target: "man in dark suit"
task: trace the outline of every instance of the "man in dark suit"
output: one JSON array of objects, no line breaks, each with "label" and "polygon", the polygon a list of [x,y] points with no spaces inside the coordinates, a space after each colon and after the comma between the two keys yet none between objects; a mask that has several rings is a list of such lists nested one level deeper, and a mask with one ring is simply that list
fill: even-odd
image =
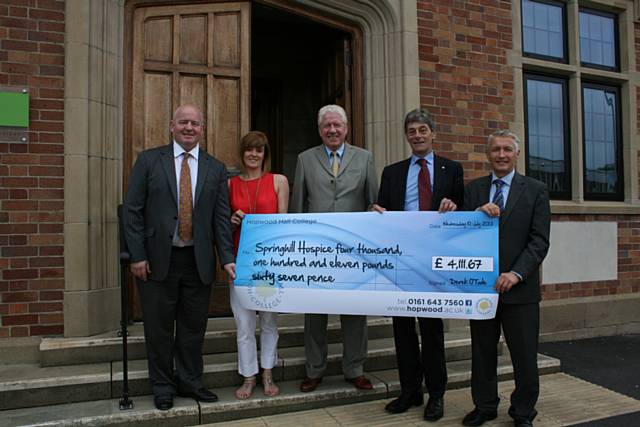
[{"label": "man in dark suit", "polygon": [[173,143],[140,153],[132,171],[124,205],[124,233],[131,256],[131,271],[137,279],[143,314],[149,375],[153,390],[155,406],[162,411],[172,408],[174,394],[208,402],[217,401],[217,396],[204,387],[202,381],[203,364],[202,349],[207,321],[209,298],[216,267],[215,246],[225,271],[235,279],[235,267],[231,234],[226,169],[224,165],[198,147],[205,127],[202,114],[196,105],[181,105],[176,111],[170,123]]},{"label": "man in dark suit", "polygon": [[[321,108],[318,114],[318,128],[323,144],[306,150],[298,156],[289,212],[295,213],[312,212],[363,212],[373,203],[378,189],[373,157],[369,151],[351,145],[346,142],[348,127],[346,112],[339,105],[328,105]],[[367,329],[366,316],[354,315],[341,315],[341,320],[343,343],[343,359],[342,366],[345,379],[359,389],[370,390],[373,385],[364,375],[363,368],[367,353]],[[306,377],[300,385],[301,392],[309,392],[315,390],[320,383],[327,367],[327,314],[305,314],[305,333]]]},{"label": "man in dark suit", "polygon": [[463,424],[467,426],[478,426],[489,420],[496,419],[499,400],[497,382],[497,346],[502,328],[511,355],[516,385],[511,397],[509,414],[514,420],[516,427],[530,426],[537,413],[535,407],[539,393],[537,357],[539,326],[539,302],[541,298],[539,268],[549,249],[550,209],[547,186],[537,180],[518,174],[515,169],[519,151],[519,138],[508,130],[494,132],[488,139],[486,154],[492,168],[492,174],[472,181],[465,189],[464,210],[480,210],[489,216],[500,218],[499,233],[499,248],[500,274],[494,286],[500,294],[496,317],[488,320],[471,320],[472,354],[472,398],[476,408],[464,417]]},{"label": "man in dark suit", "polygon": [[[462,166],[457,162],[435,155],[432,149],[433,141],[436,135],[433,120],[426,110],[420,108],[407,113],[404,123],[405,135],[412,151],[412,157],[388,166],[383,170],[377,204],[373,205],[371,209],[382,212],[386,210],[395,211],[438,210],[442,212],[454,210],[463,203],[464,187]],[[422,345],[421,350],[416,332],[415,317],[393,317],[394,336],[401,388],[401,396],[387,404],[385,409],[392,413],[403,413],[412,406],[423,405],[422,382],[424,378],[429,397],[424,413],[424,419],[428,421],[436,421],[444,415],[444,402],[443,398],[447,382],[443,322],[440,318],[418,318]]]}]

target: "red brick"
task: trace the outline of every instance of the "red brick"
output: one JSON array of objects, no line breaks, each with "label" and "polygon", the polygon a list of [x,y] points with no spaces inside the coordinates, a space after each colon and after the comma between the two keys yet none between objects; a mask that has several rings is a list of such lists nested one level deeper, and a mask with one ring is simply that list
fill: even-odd
[{"label": "red brick", "polygon": [[63,306],[61,302],[44,302],[40,303],[29,303],[28,308],[29,312],[33,313],[54,312],[60,312],[63,310]]},{"label": "red brick", "polygon": [[39,187],[44,188],[63,188],[64,186],[64,181],[61,177],[60,179],[54,178],[43,178],[39,179]]},{"label": "red brick", "polygon": [[[32,189],[29,194],[31,199],[37,200],[42,199],[58,199],[62,200],[64,196],[63,190],[55,189]],[[46,167],[49,168],[51,167]]]},{"label": "red brick", "polygon": [[61,291],[41,291],[39,294],[39,300],[42,301],[56,301],[63,300],[63,292]]},{"label": "red brick", "polygon": [[37,335],[62,335],[64,332],[64,326],[61,324],[57,325],[34,325],[30,327],[30,335],[34,336]]},{"label": "red brick", "polygon": [[48,166],[30,166],[29,170],[30,176],[64,176],[64,167]]},{"label": "red brick", "polygon": [[29,267],[60,267],[64,266],[64,257],[33,257],[35,258],[30,258],[29,263]]},{"label": "red brick", "polygon": [[34,290],[47,290],[64,289],[64,280],[60,279],[39,279],[35,280],[29,280],[29,289]]},{"label": "red brick", "polygon": [[58,154],[62,154],[64,151],[64,146],[56,144],[30,144],[29,149],[29,153],[37,153]]},{"label": "red brick", "polygon": [[43,9],[53,10],[60,11],[64,11],[65,7],[64,5],[64,1],[56,0],[38,0],[37,5],[38,8]]},{"label": "red brick", "polygon": [[44,53],[60,54],[64,54],[64,46],[61,44],[54,44],[50,43],[40,42],[39,45],[39,52]]},{"label": "red brick", "polygon": [[32,74],[36,71],[36,66],[28,64],[24,64],[8,63],[4,62],[0,68],[2,72],[16,74]]},{"label": "red brick", "polygon": [[14,245],[25,245],[27,242],[27,237],[23,235],[11,235],[13,236],[9,236],[9,244]]},{"label": "red brick", "polygon": [[40,313],[39,316],[39,320],[41,325],[54,324],[63,324],[64,320],[64,318],[63,313]]},{"label": "red brick", "polygon": [[64,247],[62,246],[41,246],[37,249],[39,250],[39,255],[42,256],[62,256],[64,253]]},{"label": "red brick", "polygon": [[4,326],[25,325],[36,324],[38,320],[38,316],[35,314],[29,314],[25,315],[13,315],[15,316],[7,315],[2,317],[2,325]]},{"label": "red brick", "polygon": [[29,336],[29,328],[27,327],[13,327],[9,330],[11,330],[11,337],[16,338],[25,337]]},{"label": "red brick", "polygon": [[64,137],[62,133],[46,133],[40,132],[39,135],[39,142],[46,143],[48,143],[63,144],[64,140]]},{"label": "red brick", "polygon": [[37,232],[37,225],[33,224],[0,224],[0,234],[29,234]]},{"label": "red brick", "polygon": [[29,313],[29,304],[25,303],[12,303],[14,304],[9,304],[9,314],[13,315]]},{"label": "red brick", "polygon": [[59,121],[30,121],[30,129],[34,131],[41,132],[64,132],[64,124]]},{"label": "red brick", "polygon": [[62,224],[55,224],[48,223],[44,224],[39,224],[38,229],[39,233],[63,233],[64,229]]},{"label": "red brick", "polygon": [[36,156],[32,156],[28,154],[3,154],[2,157],[2,163],[10,165],[21,165],[38,164],[39,160]]},{"label": "red brick", "polygon": [[38,277],[38,269],[7,269],[2,272],[2,276],[3,280],[10,280],[29,279],[33,279]]},{"label": "red brick", "polygon": [[[35,57],[36,55],[41,59],[37,62],[40,64],[44,63],[54,65],[64,65],[64,56],[51,55],[31,54],[31,57]],[[58,89],[40,88],[38,91],[39,98],[49,98],[60,99],[64,97],[64,90]]]},{"label": "red brick", "polygon": [[60,155],[39,155],[40,165],[53,166],[64,166],[64,156]]},{"label": "red brick", "polygon": [[[9,10],[9,14],[10,16],[21,17],[27,17],[28,11],[28,9],[24,7],[10,7]],[[15,2],[19,4],[20,2],[13,0],[15,5]]]},{"label": "red brick", "polygon": [[65,29],[65,24],[63,23],[44,21],[39,21],[38,24],[38,29],[42,31],[57,32],[64,33]]},{"label": "red brick", "polygon": [[43,278],[51,278],[56,277],[60,278],[64,277],[64,268],[41,268],[40,271],[40,277]]},{"label": "red brick", "polygon": [[62,244],[64,243],[64,239],[63,235],[59,234],[38,234],[29,236],[29,243],[33,245],[49,245]]},{"label": "red brick", "polygon": [[28,39],[34,41],[38,41],[56,43],[60,43],[60,44],[64,43],[64,34],[60,33],[49,32],[37,31],[28,31]]},{"label": "red brick", "polygon": [[17,188],[13,188],[9,191],[9,195],[8,197],[9,199],[18,200],[27,199],[28,197],[28,190],[26,189]]},{"label": "red brick", "polygon": [[45,20],[50,21],[64,21],[64,13],[55,11],[44,10],[40,9],[29,9],[29,17],[33,19]]},{"label": "red brick", "polygon": [[2,185],[5,187],[38,187],[38,182],[37,178],[25,178],[14,177],[10,178],[2,178]]},{"label": "red brick", "polygon": [[[24,269],[28,267],[28,259],[26,258],[10,258],[10,268],[13,269]],[[13,287],[12,286],[12,290],[25,290],[23,289],[13,289]]]},{"label": "red brick", "polygon": [[0,42],[0,48],[6,50],[30,51],[37,51],[37,43],[28,41],[4,40]]},{"label": "red brick", "polygon": [[33,246],[9,246],[1,248],[1,252],[3,257],[13,257],[36,256],[38,253],[38,248]]},{"label": "red brick", "polygon": [[6,200],[2,202],[2,210],[25,211],[36,210],[38,207],[38,201],[20,200]]}]

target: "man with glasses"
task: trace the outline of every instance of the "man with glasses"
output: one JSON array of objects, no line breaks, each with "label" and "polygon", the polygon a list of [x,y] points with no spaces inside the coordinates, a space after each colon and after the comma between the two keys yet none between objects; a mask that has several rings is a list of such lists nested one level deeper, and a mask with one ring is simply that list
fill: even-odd
[{"label": "man with glasses", "polygon": [[199,147],[205,127],[201,110],[196,105],[186,104],[177,108],[170,123],[173,140],[170,144],[144,151],[139,154],[131,174],[129,185],[124,204],[124,232],[131,258],[131,271],[137,280],[143,314],[149,375],[153,390],[155,407],[160,410],[167,410],[173,407],[173,395],[191,397],[199,401],[214,402],[218,397],[204,387],[202,381],[203,365],[202,350],[208,315],[209,298],[216,267],[216,249],[222,266],[231,278],[235,278],[235,267],[231,234],[226,167]]}]

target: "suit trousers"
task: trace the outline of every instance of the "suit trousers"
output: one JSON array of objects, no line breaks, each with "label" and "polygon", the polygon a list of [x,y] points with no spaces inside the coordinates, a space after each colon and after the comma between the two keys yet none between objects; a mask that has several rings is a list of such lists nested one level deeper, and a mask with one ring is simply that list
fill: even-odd
[{"label": "suit trousers", "polygon": [[[343,349],[342,369],[345,378],[353,378],[363,375],[363,366],[366,360],[367,350],[367,327],[366,316],[356,315],[340,315]],[[328,314],[305,314],[305,331],[304,335],[306,362],[306,373],[309,378],[318,378],[324,376],[327,366],[327,359],[328,349],[327,334]]]},{"label": "suit trousers", "polygon": [[472,396],[475,407],[484,412],[495,412],[499,404],[497,373],[497,346],[500,336],[500,328],[502,327],[513,365],[515,382],[515,388],[511,395],[509,413],[513,419],[533,420],[537,413],[535,407],[539,394],[539,381],[537,361],[539,326],[539,303],[515,304],[504,304],[500,302],[494,319],[470,321],[472,344]]},{"label": "suit trousers", "polygon": [[256,313],[260,318],[260,364],[263,369],[271,369],[277,364],[277,345],[278,341],[277,316],[277,312],[257,311],[244,308],[240,303],[234,287],[232,287],[230,294],[230,302],[237,328],[238,368],[239,374],[245,377],[250,377],[256,375],[259,371],[257,355],[257,346],[255,334],[256,330]]},{"label": "suit trousers", "polygon": [[445,392],[447,381],[447,375],[444,342],[444,331],[442,318],[418,318],[418,323],[420,330],[421,346],[417,338],[415,317],[393,317],[393,327],[397,361],[402,393],[408,395],[418,392],[422,394],[422,383],[424,379],[430,398],[441,398]]},{"label": "suit trousers", "polygon": [[[149,375],[154,395],[175,394],[178,389],[185,392],[195,391],[202,387],[202,377],[203,367],[202,350],[208,315],[208,309],[211,285],[201,282],[196,265],[193,247],[178,248],[174,247],[172,251],[168,275],[163,282],[149,280],[146,282],[138,281],[138,288],[140,293],[144,324]],[[173,371],[175,361],[175,378]]]}]

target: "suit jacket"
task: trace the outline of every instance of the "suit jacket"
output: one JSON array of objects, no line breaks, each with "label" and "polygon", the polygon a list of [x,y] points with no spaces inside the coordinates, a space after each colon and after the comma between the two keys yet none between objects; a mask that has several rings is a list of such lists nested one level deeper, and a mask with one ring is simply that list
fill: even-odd
[{"label": "suit jacket", "polygon": [[[151,271],[150,280],[163,281],[168,273],[174,234],[178,217],[178,197],[173,148],[172,144],[144,151],[138,157],[131,174],[129,185],[124,204],[124,231],[132,262],[149,260]],[[214,282],[216,263],[215,245],[222,265],[234,262],[230,223],[230,210],[229,206],[226,168],[223,164],[205,152],[200,150],[198,161],[198,171],[193,208],[193,237],[195,257],[201,281],[206,284]]]},{"label": "suit jacket", "polygon": [[[434,155],[434,174],[432,205],[431,210],[438,210],[442,198],[449,198],[461,209],[463,204],[464,192],[464,185],[463,170],[460,163],[441,157]],[[388,210],[395,211],[403,211],[405,203],[407,176],[411,158],[386,166],[383,171],[377,203]]]},{"label": "suit jacket", "polygon": [[[507,292],[500,294],[500,302],[513,304],[538,302],[541,298],[539,268],[548,251],[549,245],[550,219],[550,208],[548,192],[546,185],[532,178],[520,175],[516,171],[514,175],[505,208],[500,218],[499,233],[499,253],[500,273],[514,271],[520,274],[523,280]],[[475,180],[468,184],[465,190],[464,210],[473,210],[489,202],[490,189],[492,176],[490,175]]]},{"label": "suit jacket", "polygon": [[309,149],[299,154],[297,162],[294,182],[289,209],[291,213],[348,212],[364,211],[374,202],[378,190],[377,181],[372,154],[368,151],[345,143],[345,148],[341,162],[338,176],[334,177],[330,168],[327,154],[323,144]]}]

